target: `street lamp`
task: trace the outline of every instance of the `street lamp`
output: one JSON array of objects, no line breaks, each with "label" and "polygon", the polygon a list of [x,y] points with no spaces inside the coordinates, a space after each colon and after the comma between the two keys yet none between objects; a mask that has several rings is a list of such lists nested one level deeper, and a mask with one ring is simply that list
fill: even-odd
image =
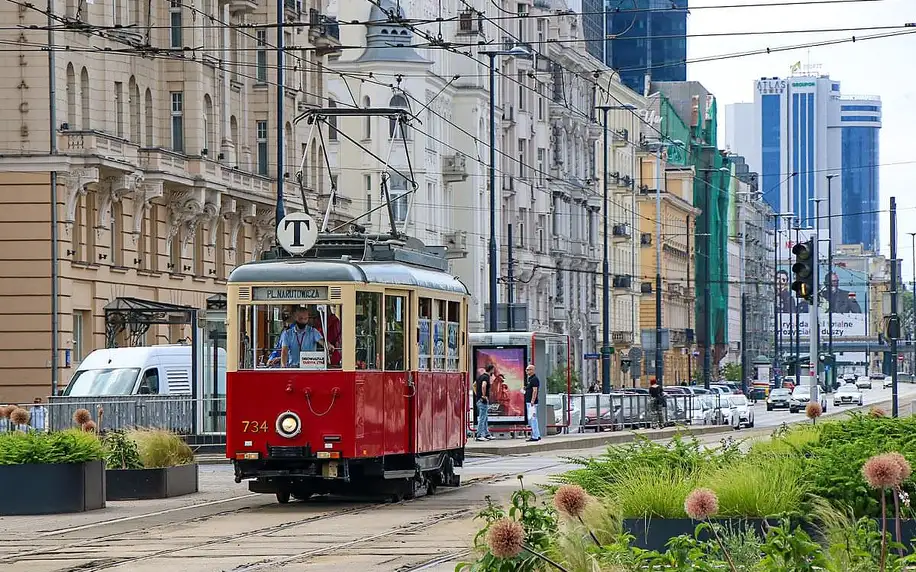
[{"label": "street lamp", "polygon": [[608,129],[608,114],[611,109],[632,111],[637,108],[632,105],[624,105],[620,106],[597,106],[603,115],[603,224],[603,319],[603,334],[601,354],[602,364],[602,393],[607,394],[611,392],[610,315],[610,277],[608,239],[609,202],[608,191],[608,160],[609,152]]},{"label": "street lamp", "polygon": [[[832,240],[833,236],[832,217],[832,197],[831,186],[832,180],[838,174],[829,174],[826,176],[828,184],[828,194],[827,198],[828,208],[828,263],[827,282],[825,290],[825,294],[828,300],[828,354],[833,358],[833,317],[834,295],[832,288],[833,260],[833,244]],[[835,384],[836,369],[835,364],[835,360],[831,359],[830,366],[831,368],[827,385],[830,392]]]},{"label": "street lamp", "polygon": [[914,380],[916,380],[916,338],[916,310],[916,232],[907,233],[911,236],[912,248],[911,253],[913,268],[913,283],[911,294],[911,312],[913,321],[913,325],[910,336],[910,341],[913,351],[913,356],[910,369],[910,374],[914,376]]},{"label": "street lamp", "polygon": [[481,51],[489,57],[489,116],[490,122],[489,145],[490,225],[489,240],[489,331],[494,332],[498,331],[497,320],[497,296],[498,282],[496,228],[496,184],[495,169],[496,153],[495,149],[496,139],[495,116],[495,57],[500,56],[508,56],[527,59],[532,59],[532,53],[527,47],[517,45],[507,50]]},{"label": "street lamp", "polygon": [[779,355],[781,350],[782,330],[782,324],[779,311],[779,290],[778,286],[779,258],[779,246],[780,220],[782,218],[790,219],[794,214],[790,212],[780,212],[778,213],[773,213],[774,225],[774,298],[773,306],[774,320],[774,356],[773,360],[774,374],[774,383],[776,379],[776,370],[780,363]]}]

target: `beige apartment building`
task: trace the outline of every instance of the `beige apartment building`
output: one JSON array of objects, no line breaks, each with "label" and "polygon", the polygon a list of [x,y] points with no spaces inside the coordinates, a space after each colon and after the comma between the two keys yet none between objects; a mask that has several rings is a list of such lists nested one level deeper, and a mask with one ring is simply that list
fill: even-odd
[{"label": "beige apartment building", "polygon": [[[277,183],[276,27],[256,28],[257,23],[277,22],[272,6],[245,0],[193,3],[174,0],[143,5],[135,0],[98,3],[70,2],[58,4],[69,24],[56,23],[54,43],[69,49],[55,51],[56,118],[50,118],[47,31],[14,31],[15,26],[46,26],[45,14],[9,3],[0,6],[0,14],[9,25],[0,35],[11,48],[0,55],[0,65],[7,79],[0,87],[0,255],[0,401],[21,402],[49,394],[53,383],[66,384],[78,362],[93,350],[110,345],[177,343],[192,336],[189,322],[132,327],[117,321],[135,307],[152,308],[167,317],[173,305],[205,310],[208,298],[220,298],[230,269],[272,247]],[[303,25],[286,30],[287,45],[297,46],[286,55],[286,89],[284,95],[284,194],[288,211],[303,208],[296,174],[306,142],[294,120],[298,111],[324,103],[323,61],[336,44],[336,26],[321,15],[320,4],[287,3],[286,21]],[[52,171],[57,173],[57,248],[60,368],[55,381],[51,373]],[[307,200],[321,202],[326,174],[318,162],[306,162],[302,179]],[[51,124],[59,153],[49,155]],[[102,27],[89,34],[74,29],[85,24]],[[106,323],[106,307],[122,309]]]},{"label": "beige apartment building", "polygon": [[[669,329],[669,348],[664,351],[662,357],[664,367],[663,384],[676,385],[690,380],[692,352],[691,331],[695,331],[694,293],[690,281],[694,266],[694,243],[689,238],[694,236],[695,221],[701,210],[692,205],[693,185],[693,170],[689,167],[674,167],[666,164],[664,149],[660,158],[653,153],[639,152],[640,180],[638,202],[640,245],[640,298],[639,312],[642,337],[652,340],[649,346],[643,340],[645,371],[653,372],[655,358],[654,345],[657,324],[656,313],[656,277],[658,245],[661,244],[662,328]],[[649,378],[655,377],[654,372],[642,376],[641,381],[647,385]],[[660,190],[660,213],[656,201],[656,189]],[[661,222],[660,237],[656,220]]]}]

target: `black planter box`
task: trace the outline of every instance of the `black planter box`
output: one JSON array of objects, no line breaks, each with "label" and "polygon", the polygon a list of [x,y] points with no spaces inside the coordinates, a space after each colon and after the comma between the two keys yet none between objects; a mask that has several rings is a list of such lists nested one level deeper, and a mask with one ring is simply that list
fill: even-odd
[{"label": "black planter box", "polygon": [[104,463],[101,460],[75,464],[29,464],[0,466],[0,515],[33,515],[81,512],[105,508],[106,504],[105,477]]},{"label": "black planter box", "polygon": [[[697,526],[701,522],[688,519],[673,519],[655,518],[653,519],[623,519],[622,524],[623,531],[633,536],[632,545],[643,549],[664,552],[670,539],[682,535],[694,536]],[[779,519],[745,518],[722,518],[710,520],[726,530],[740,531],[752,529],[762,538],[765,534],[765,521],[772,527],[780,524]],[[916,541],[916,520],[904,519],[900,521],[903,543],[909,552],[913,551],[909,546]],[[813,539],[818,540],[821,535],[816,526],[806,522],[793,522],[792,526],[800,525]],[[890,517],[887,522],[887,528],[891,538],[896,538],[895,521]],[[699,535],[700,540],[708,540],[710,535],[706,530]],[[876,522],[880,532],[880,520]]]},{"label": "black planter box", "polygon": [[197,463],[172,467],[147,469],[114,469],[105,471],[107,497],[108,501],[160,499],[180,496],[198,492],[198,466]]}]

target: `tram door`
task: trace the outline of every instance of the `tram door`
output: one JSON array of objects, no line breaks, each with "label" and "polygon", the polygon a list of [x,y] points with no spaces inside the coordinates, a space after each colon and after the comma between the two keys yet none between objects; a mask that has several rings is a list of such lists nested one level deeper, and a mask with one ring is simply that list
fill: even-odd
[{"label": "tram door", "polygon": [[199,417],[198,428],[203,433],[226,433],[226,377],[227,355],[226,298],[222,295],[217,295],[207,299],[207,311],[202,321],[203,331],[200,337],[202,352],[199,361],[201,373],[198,378],[201,382]]}]

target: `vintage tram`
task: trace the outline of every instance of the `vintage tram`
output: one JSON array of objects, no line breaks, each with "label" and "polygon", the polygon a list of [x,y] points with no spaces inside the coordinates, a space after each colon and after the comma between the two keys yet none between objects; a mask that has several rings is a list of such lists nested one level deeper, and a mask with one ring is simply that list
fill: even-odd
[{"label": "vintage tram", "polygon": [[276,495],[280,503],[324,493],[383,495],[388,498],[409,498],[433,491],[436,486],[457,486],[460,480],[454,469],[463,464],[467,422],[467,320],[468,288],[448,271],[444,255],[415,241],[383,236],[321,235],[307,252],[294,257],[278,249],[264,259],[235,268],[228,280],[227,456],[234,462],[236,483],[248,479],[250,491]]}]

